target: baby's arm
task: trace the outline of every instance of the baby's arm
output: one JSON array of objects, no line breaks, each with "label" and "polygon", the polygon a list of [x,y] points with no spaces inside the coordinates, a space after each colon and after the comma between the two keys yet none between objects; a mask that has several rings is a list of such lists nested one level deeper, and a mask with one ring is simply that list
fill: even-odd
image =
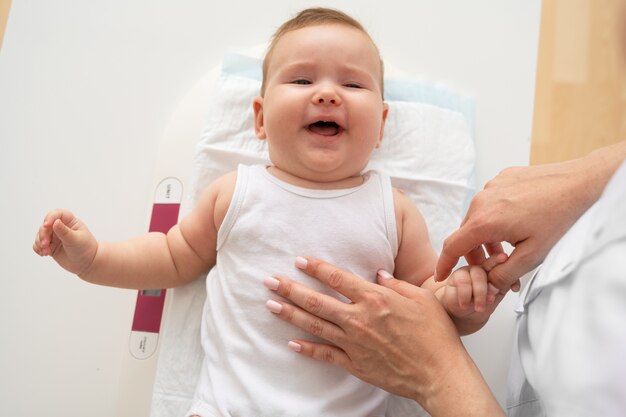
[{"label": "baby's arm", "polygon": [[237,173],[231,173],[212,183],[201,197],[197,205],[179,224],[172,227],[167,234],[152,232],[127,241],[117,242],[98,242],[84,224],[67,210],[55,210],[48,214],[38,232],[33,247],[34,251],[42,256],[52,256],[59,265],[89,282],[110,286],[141,289],[152,288],[169,288],[189,282],[208,270],[215,264],[217,231],[230,204]]},{"label": "baby's arm", "polygon": [[475,332],[485,324],[503,296],[495,288],[488,285],[486,273],[484,267],[488,271],[506,260],[506,254],[501,254],[490,258],[480,266],[462,268],[456,271],[446,280],[439,282],[434,281],[433,275],[437,257],[430,243],[427,227],[421,214],[413,202],[401,192],[394,189],[394,200],[398,232],[399,248],[395,264],[394,277],[401,279],[430,290],[436,295],[455,323],[460,334],[469,334]]},{"label": "baby's arm", "polygon": [[425,221],[415,204],[402,192],[394,188],[394,203],[398,236],[398,253],[395,260],[394,276],[418,286],[426,287],[433,292],[445,286],[445,282],[434,282],[433,276],[435,265],[437,261],[437,256],[430,243],[428,231]]}]

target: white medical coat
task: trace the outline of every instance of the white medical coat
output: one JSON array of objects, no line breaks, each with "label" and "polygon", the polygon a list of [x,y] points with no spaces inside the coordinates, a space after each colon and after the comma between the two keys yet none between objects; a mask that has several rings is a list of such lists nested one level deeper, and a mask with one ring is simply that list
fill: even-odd
[{"label": "white medical coat", "polygon": [[517,309],[517,334],[509,380],[509,394],[507,409],[509,417],[576,417],[580,416],[607,417],[626,416],[626,163],[625,161],[607,186],[601,198],[579,220],[555,246],[522,294]]}]

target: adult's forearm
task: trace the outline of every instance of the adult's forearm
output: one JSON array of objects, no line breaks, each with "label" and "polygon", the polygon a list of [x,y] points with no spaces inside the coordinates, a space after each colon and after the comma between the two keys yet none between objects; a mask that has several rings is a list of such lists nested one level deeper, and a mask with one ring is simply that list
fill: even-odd
[{"label": "adult's forearm", "polygon": [[587,179],[589,186],[584,190],[593,204],[598,199],[608,182],[618,167],[626,158],[626,139],[616,144],[598,149],[592,152],[579,160],[582,171]]},{"label": "adult's forearm", "polygon": [[[496,417],[505,416],[504,412],[496,400],[475,364],[465,350],[456,352],[443,349],[440,357],[432,361],[433,366],[420,369],[421,372],[431,372],[430,380],[433,382],[427,386],[426,390],[416,392],[413,399],[422,405],[427,412],[433,417],[456,417],[460,416],[469,417]],[[439,365],[446,363],[445,370]]]}]

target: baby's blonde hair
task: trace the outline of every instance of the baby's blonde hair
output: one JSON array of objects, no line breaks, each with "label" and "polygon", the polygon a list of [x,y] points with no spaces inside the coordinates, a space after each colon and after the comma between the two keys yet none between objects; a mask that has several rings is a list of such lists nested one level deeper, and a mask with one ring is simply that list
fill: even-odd
[{"label": "baby's blonde hair", "polygon": [[352,27],[362,32],[370,39],[376,50],[380,61],[381,77],[380,81],[381,95],[383,91],[383,75],[384,69],[382,60],[378,48],[364,27],[356,20],[350,16],[338,10],[327,8],[308,8],[300,12],[294,17],[283,23],[272,36],[270,44],[264,58],[262,68],[263,76],[261,90],[261,96],[264,95],[266,84],[268,68],[274,50],[279,40],[287,33],[291,31],[307,27],[328,24],[338,24]]}]

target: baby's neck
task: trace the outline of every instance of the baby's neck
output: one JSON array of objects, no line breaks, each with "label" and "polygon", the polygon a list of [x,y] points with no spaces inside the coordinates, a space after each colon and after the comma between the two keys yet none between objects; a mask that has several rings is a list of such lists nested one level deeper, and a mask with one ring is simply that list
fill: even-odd
[{"label": "baby's neck", "polygon": [[324,181],[318,181],[311,179],[299,177],[270,164],[267,168],[268,173],[282,181],[300,187],[310,189],[343,189],[356,187],[362,184],[364,180],[362,175],[360,173],[349,177],[326,182]]}]

